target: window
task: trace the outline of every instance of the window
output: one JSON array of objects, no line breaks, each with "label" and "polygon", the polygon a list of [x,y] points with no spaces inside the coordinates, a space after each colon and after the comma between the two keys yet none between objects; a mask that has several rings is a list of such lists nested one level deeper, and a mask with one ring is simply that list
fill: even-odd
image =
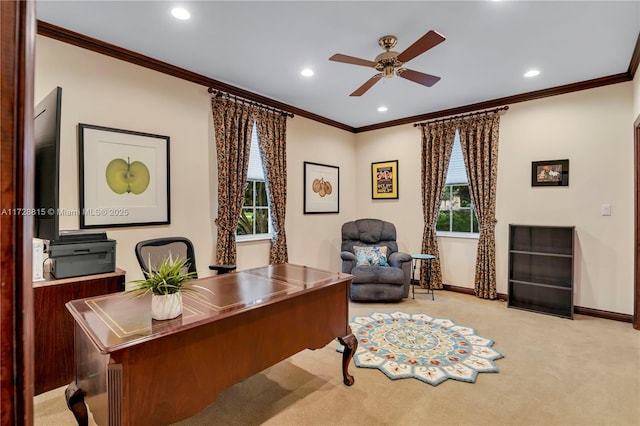
[{"label": "window", "polygon": [[245,191],[243,205],[236,231],[239,240],[248,239],[252,239],[257,236],[267,237],[271,238],[271,224],[263,166],[258,143],[256,126],[254,124],[252,136],[247,184]]},{"label": "window", "polygon": [[452,153],[448,170],[438,218],[436,224],[436,231],[439,233],[445,232],[450,233],[462,233],[473,234],[479,232],[478,222],[472,205],[464,162],[458,131],[456,131]]}]

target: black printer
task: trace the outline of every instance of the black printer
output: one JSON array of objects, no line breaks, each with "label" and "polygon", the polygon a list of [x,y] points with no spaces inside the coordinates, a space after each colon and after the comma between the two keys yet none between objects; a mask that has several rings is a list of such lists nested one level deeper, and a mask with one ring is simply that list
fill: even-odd
[{"label": "black printer", "polygon": [[108,239],[105,232],[61,231],[58,239],[49,241],[47,252],[50,260],[50,272],[56,279],[111,272],[115,272],[116,240]]}]

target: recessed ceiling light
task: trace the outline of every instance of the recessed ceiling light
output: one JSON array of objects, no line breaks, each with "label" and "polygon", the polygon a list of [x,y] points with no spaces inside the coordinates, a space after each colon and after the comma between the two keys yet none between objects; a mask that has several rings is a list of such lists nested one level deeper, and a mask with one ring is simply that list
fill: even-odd
[{"label": "recessed ceiling light", "polygon": [[377,111],[380,112],[385,112],[389,109],[385,106],[381,106],[377,108]]},{"label": "recessed ceiling light", "polygon": [[171,10],[171,14],[177,19],[186,20],[190,18],[190,13],[184,8],[180,7],[176,7]]},{"label": "recessed ceiling light", "polygon": [[308,68],[306,68],[301,71],[301,75],[306,76],[304,77],[309,77],[314,75],[314,71]]},{"label": "recessed ceiling light", "polygon": [[528,71],[523,75],[526,77],[532,77],[536,76],[540,74],[540,71],[538,70],[533,69]]}]

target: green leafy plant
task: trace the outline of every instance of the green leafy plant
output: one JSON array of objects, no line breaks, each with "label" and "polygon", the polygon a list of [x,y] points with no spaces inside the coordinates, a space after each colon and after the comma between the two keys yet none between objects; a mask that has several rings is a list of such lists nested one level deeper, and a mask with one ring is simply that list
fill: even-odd
[{"label": "green leafy plant", "polygon": [[[166,295],[187,290],[195,291],[194,289],[185,287],[185,284],[196,276],[196,272],[187,272],[190,265],[186,258],[179,257],[174,260],[170,254],[169,257],[162,260],[159,266],[144,273],[145,279],[132,281],[136,286],[134,290],[140,292],[144,295],[150,292],[156,295]],[[149,259],[148,265],[152,264]]]}]

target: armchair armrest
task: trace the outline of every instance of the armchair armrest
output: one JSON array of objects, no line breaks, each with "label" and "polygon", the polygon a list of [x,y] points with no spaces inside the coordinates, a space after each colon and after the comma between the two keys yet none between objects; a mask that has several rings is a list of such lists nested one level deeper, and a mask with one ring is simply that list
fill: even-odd
[{"label": "armchair armrest", "polygon": [[391,266],[397,267],[401,267],[401,265],[405,262],[411,262],[412,259],[410,254],[402,252],[394,252],[388,257],[388,261]]},{"label": "armchair armrest", "polygon": [[357,261],[355,254],[347,251],[343,251],[340,255],[342,260],[349,261]]},{"label": "armchair armrest", "polygon": [[342,253],[341,251],[342,267],[342,272],[345,273],[351,273],[352,269],[356,266],[357,262],[357,257],[352,252],[344,251]]},{"label": "armchair armrest", "polygon": [[403,284],[404,286],[404,290],[403,297],[408,297],[411,278],[412,258],[410,254],[402,252],[394,252],[388,257],[388,261],[391,266],[397,267],[403,270],[404,280]]}]

